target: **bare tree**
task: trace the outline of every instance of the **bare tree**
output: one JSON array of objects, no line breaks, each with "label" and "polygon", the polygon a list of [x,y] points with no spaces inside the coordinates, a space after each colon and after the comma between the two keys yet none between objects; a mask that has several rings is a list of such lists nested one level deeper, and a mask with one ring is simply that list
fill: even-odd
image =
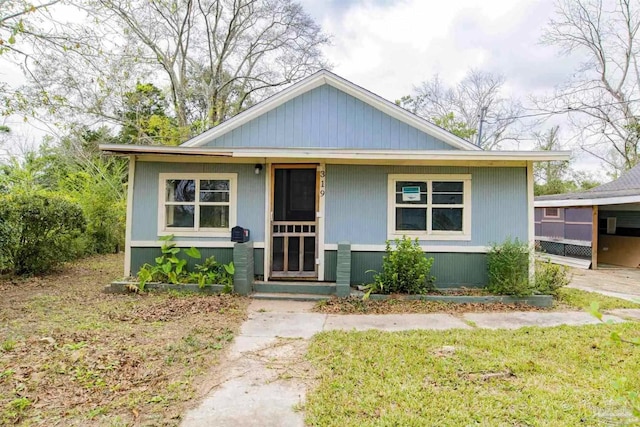
[{"label": "bare tree", "polygon": [[[549,184],[553,182],[560,182],[567,178],[570,167],[570,161],[560,161],[558,162],[542,162],[536,163],[534,170],[534,176],[537,182],[542,183]],[[545,132],[534,132],[534,143],[537,150],[545,151],[562,150],[559,138],[560,126],[554,126]]]},{"label": "bare tree", "polygon": [[61,0],[38,0],[34,1],[18,0],[0,0],[0,54],[7,52],[14,52],[21,53],[20,49],[16,47],[16,40],[22,34],[40,35],[38,31],[31,26],[31,20],[35,20],[42,19],[43,14],[46,13],[48,7],[57,3]]},{"label": "bare tree", "polygon": [[121,123],[118,111],[123,111],[122,98],[138,81],[151,82],[167,91],[167,97],[178,126],[194,133],[208,129],[272,93],[277,88],[300,79],[327,65],[320,50],[329,40],[316,23],[307,15],[299,4],[291,0],[84,0],[79,4],[89,16],[86,23],[68,25],[62,31],[69,41],[59,46],[36,46],[37,53],[28,67],[40,95],[64,114],[85,112],[98,119]]},{"label": "bare tree", "polygon": [[464,124],[467,129],[478,130],[482,109],[486,108],[481,139],[477,140],[477,133],[469,132],[476,137],[475,143],[486,149],[498,148],[506,140],[518,141],[521,133],[515,129],[522,107],[518,102],[503,95],[504,77],[486,72],[471,69],[461,81],[453,86],[449,87],[436,75],[430,80],[424,82],[414,89],[414,93],[408,97],[404,97],[400,102],[402,106],[429,120],[439,120],[453,113],[453,118],[457,121]]},{"label": "bare tree", "polygon": [[550,21],[543,36],[543,42],[558,47],[564,55],[578,55],[585,59],[582,65],[568,82],[557,89],[553,97],[538,103],[543,109],[553,112],[569,112],[570,119],[579,131],[580,143],[583,149],[599,158],[618,171],[627,169],[637,164],[640,138],[638,116],[640,104],[640,69],[638,65],[638,30],[640,26],[640,4],[635,0],[559,0],[556,5],[555,18]]}]

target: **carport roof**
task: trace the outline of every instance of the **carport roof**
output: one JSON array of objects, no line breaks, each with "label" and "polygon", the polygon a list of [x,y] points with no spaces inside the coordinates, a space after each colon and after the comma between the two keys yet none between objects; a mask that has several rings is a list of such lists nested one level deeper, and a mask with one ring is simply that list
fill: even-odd
[{"label": "carport roof", "polygon": [[640,165],[637,165],[623,174],[616,180],[601,185],[592,189],[579,192],[540,196],[535,198],[535,206],[540,207],[586,206],[593,205],[623,204],[640,202]]}]

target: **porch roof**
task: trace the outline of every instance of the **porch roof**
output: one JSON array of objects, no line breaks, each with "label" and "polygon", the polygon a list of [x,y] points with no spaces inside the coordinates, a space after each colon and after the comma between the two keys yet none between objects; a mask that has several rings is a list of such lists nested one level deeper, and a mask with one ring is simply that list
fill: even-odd
[{"label": "porch roof", "polygon": [[512,162],[561,161],[568,160],[570,156],[570,151],[494,151],[466,150],[390,150],[303,148],[229,148],[207,147],[165,146],[151,146],[116,144],[101,144],[100,149],[105,152],[118,155],[187,157],[216,158],[241,163],[262,163],[278,161],[297,162],[314,162],[364,164],[414,164],[446,162],[479,162],[484,164],[490,162]]}]

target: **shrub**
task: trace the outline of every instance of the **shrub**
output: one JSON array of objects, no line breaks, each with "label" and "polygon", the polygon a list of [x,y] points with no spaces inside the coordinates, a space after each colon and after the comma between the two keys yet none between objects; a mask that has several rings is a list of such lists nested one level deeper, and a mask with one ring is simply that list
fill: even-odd
[{"label": "shrub", "polygon": [[488,283],[487,290],[494,294],[505,295],[512,295],[521,297],[533,295],[534,289],[529,279],[529,259],[531,254],[531,250],[527,244],[516,239],[513,241],[509,238],[500,245],[493,244],[487,255],[488,273]]},{"label": "shrub", "polygon": [[[13,262],[12,261],[11,249],[16,246],[16,234],[13,229],[11,222],[5,216],[0,216],[0,274],[11,270]],[[4,211],[0,206],[0,212]]]},{"label": "shrub", "polygon": [[0,250],[2,254],[0,258],[5,260],[5,269],[21,275],[44,273],[49,271],[60,263],[73,259],[82,254],[77,243],[79,237],[84,230],[86,223],[79,205],[53,193],[37,193],[23,194],[0,197],[0,216],[3,220],[3,244]]},{"label": "shrub", "polygon": [[535,281],[535,289],[536,293],[546,295],[557,295],[557,290],[569,284],[571,279],[569,273],[569,269],[565,266],[553,264],[549,260],[542,262],[536,262]]},{"label": "shrub", "polygon": [[95,167],[99,174],[92,174],[82,171],[67,174],[60,184],[62,189],[80,204],[87,222],[85,237],[86,248],[88,253],[110,253],[117,252],[124,244],[124,229],[126,210],[126,203],[124,185],[121,181],[125,164],[115,164],[110,169],[109,164],[102,162],[96,162]]},{"label": "shrub", "polygon": [[397,293],[422,294],[434,289],[434,277],[430,276],[430,271],[433,264],[433,258],[427,258],[419,244],[417,237],[414,241],[403,235],[403,239],[395,239],[396,246],[393,250],[389,241],[386,242],[386,254],[383,259],[382,272],[374,275],[374,283],[369,286],[369,292],[386,294]]}]

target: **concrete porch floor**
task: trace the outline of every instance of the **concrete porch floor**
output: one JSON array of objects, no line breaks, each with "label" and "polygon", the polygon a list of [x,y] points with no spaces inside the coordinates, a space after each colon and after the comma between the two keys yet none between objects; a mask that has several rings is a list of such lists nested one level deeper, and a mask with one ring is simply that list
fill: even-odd
[{"label": "concrete porch floor", "polygon": [[592,270],[570,269],[573,276],[569,287],[588,291],[597,292],[606,295],[633,301],[640,300],[640,269],[609,266],[599,266],[597,270]]}]

